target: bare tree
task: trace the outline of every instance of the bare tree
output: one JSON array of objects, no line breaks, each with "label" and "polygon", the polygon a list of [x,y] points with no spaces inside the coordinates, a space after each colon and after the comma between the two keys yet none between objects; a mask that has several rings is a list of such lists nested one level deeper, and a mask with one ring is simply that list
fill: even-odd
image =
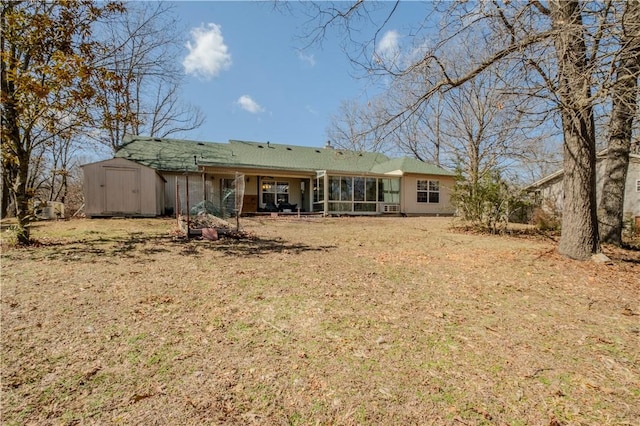
[{"label": "bare tree", "polygon": [[116,18],[103,29],[105,34],[103,43],[108,47],[104,59],[104,65],[114,77],[110,83],[96,82],[103,100],[93,112],[102,129],[100,133],[91,132],[87,134],[114,151],[118,149],[125,134],[144,134],[150,136],[162,137],[195,129],[204,123],[204,115],[199,109],[180,100],[179,95],[182,75],[177,58],[178,44],[181,39],[177,32],[178,26],[172,14],[172,6],[168,3],[142,3],[129,3],[130,10],[126,16]]},{"label": "bare tree", "polygon": [[[534,99],[524,99],[513,94],[512,88],[504,84],[503,80],[509,80],[511,85],[517,76],[511,76],[509,68],[495,66],[468,83],[445,93],[438,93],[413,110],[411,104],[415,99],[415,94],[431,84],[426,78],[430,77],[429,71],[418,67],[396,78],[383,94],[374,99],[375,109],[365,107],[352,100],[349,104],[350,109],[342,108],[338,117],[334,118],[334,127],[343,131],[336,133],[351,146],[359,145],[364,139],[368,149],[382,149],[410,155],[420,160],[462,170],[473,188],[482,176],[495,170],[511,167],[515,164],[527,163],[544,149],[543,135],[530,131],[540,124],[524,112],[533,110]],[[455,67],[472,62],[479,45],[476,40],[472,46],[466,42],[449,50],[447,57],[442,59],[455,72]],[[338,120],[345,125],[342,129],[335,124]]]},{"label": "bare tree", "polygon": [[387,152],[394,148],[382,135],[383,131],[377,123],[384,120],[386,116],[385,106],[382,99],[376,98],[364,104],[354,100],[345,100],[341,102],[338,113],[332,116],[330,124],[327,129],[327,135],[332,142],[335,142],[336,146],[357,151],[364,151]]}]

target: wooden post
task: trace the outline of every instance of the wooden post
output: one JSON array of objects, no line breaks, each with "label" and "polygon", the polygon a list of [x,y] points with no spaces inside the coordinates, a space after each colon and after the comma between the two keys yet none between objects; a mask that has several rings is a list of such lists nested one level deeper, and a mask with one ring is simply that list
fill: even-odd
[{"label": "wooden post", "polygon": [[189,240],[190,236],[190,219],[189,192],[189,184],[188,171],[185,175],[186,179],[186,201],[187,219],[186,223],[187,233],[187,237]]},{"label": "wooden post", "polygon": [[176,192],[175,199],[176,219],[178,228],[180,228],[180,208],[179,187],[179,183],[178,176],[176,176]]}]

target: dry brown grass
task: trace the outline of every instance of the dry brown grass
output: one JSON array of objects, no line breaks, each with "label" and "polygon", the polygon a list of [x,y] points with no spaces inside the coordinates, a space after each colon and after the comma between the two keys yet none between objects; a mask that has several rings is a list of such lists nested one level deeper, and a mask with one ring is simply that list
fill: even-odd
[{"label": "dry brown grass", "polygon": [[640,254],[632,251],[607,251],[614,263],[609,265],[570,261],[555,254],[553,242],[545,238],[472,235],[449,230],[450,218],[338,218],[297,220],[245,219],[242,224],[256,237],[250,240],[186,241],[175,237],[173,220],[83,220],[37,224],[32,234],[43,244],[35,247],[2,250],[2,424],[277,424],[592,425],[639,425],[640,409]]}]

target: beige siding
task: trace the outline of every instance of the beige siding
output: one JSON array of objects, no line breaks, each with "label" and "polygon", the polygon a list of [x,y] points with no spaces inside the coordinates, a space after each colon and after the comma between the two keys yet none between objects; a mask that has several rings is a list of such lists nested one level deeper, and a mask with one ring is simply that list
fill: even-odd
[{"label": "beige siding", "polygon": [[[189,207],[192,207],[206,199],[213,202],[219,208],[219,182],[216,181],[214,176],[205,175],[204,181],[202,173],[189,173],[188,176],[183,173],[168,172],[163,174],[166,181],[164,189],[165,205],[165,209],[168,213],[175,214],[177,208],[176,203],[179,202],[181,212],[186,212],[187,204],[187,179],[188,183]],[[176,190],[178,190],[178,200],[176,200]]]},{"label": "beige siding", "polygon": [[153,169],[122,158],[115,158],[110,160],[89,164],[83,166],[84,178],[85,212],[88,217],[97,216],[123,215],[138,216],[155,216],[162,213],[162,200],[157,199],[162,187],[162,180]]},{"label": "beige siding", "polygon": [[626,189],[625,194],[624,209],[624,213],[635,217],[640,217],[640,192],[638,187],[640,180],[640,159],[634,159],[630,162],[627,176]]},{"label": "beige siding", "polygon": [[[625,190],[624,211],[625,216],[632,216],[636,217],[640,216],[640,193],[636,189],[637,181],[640,180],[640,159],[631,158],[629,165]],[[562,213],[563,189],[562,174],[555,179],[546,183],[539,189],[543,207],[553,206],[557,212]],[[604,180],[605,161],[598,161],[596,165],[597,177],[596,185],[597,201],[599,204]]]},{"label": "beige siding", "polygon": [[[422,215],[438,214],[449,215],[455,213],[450,201],[451,195],[455,181],[453,177],[449,176],[442,176],[406,175],[402,177],[401,200],[401,209],[404,213]],[[423,203],[417,201],[417,184],[418,180],[426,180],[439,181],[440,194],[438,203]]]},{"label": "beige siding", "polygon": [[545,210],[551,213],[562,213],[563,205],[563,186],[562,176],[560,176],[543,187],[540,188],[538,197],[541,201],[541,207]]}]

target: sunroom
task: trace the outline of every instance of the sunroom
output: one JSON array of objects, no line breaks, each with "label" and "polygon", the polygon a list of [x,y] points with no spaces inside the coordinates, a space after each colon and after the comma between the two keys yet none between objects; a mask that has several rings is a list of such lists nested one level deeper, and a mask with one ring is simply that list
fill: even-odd
[{"label": "sunroom", "polygon": [[329,214],[361,215],[387,213],[396,213],[400,211],[400,178],[392,177],[367,176],[343,174],[332,174],[325,171],[319,171],[313,183],[313,211]]}]

